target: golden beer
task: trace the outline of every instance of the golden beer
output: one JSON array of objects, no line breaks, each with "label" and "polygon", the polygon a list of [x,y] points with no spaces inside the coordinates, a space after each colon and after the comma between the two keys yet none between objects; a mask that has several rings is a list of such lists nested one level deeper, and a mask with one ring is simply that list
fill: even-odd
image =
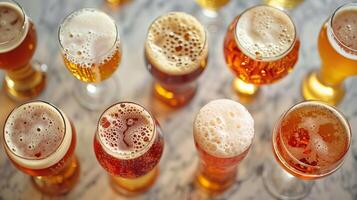
[{"label": "golden beer", "polygon": [[197,79],[201,74],[207,65],[208,49],[205,30],[203,26],[193,16],[180,12],[172,12],[161,16],[155,20],[149,28],[145,44],[145,59],[148,69],[155,79],[154,88],[154,92],[158,99],[171,106],[181,106],[192,100],[197,88]]},{"label": "golden beer", "polygon": [[264,0],[264,3],[268,4],[268,5],[284,9],[292,9],[294,8],[303,2],[305,0]]},{"label": "golden beer", "polygon": [[34,101],[19,106],[11,112],[6,120],[4,127],[4,145],[7,155],[15,166],[23,172],[32,176],[32,180],[37,188],[44,193],[51,195],[59,195],[69,192],[74,186],[78,180],[79,176],[79,166],[76,158],[74,154],[74,150],[76,145],[76,135],[74,127],[68,119],[62,112],[52,105],[41,101]]},{"label": "golden beer", "polygon": [[348,77],[357,75],[357,3],[351,3],[337,9],[330,19],[322,26],[318,40],[318,48],[322,64],[320,71],[311,72],[304,80],[302,88],[302,92],[305,99],[312,99],[324,101],[332,105],[338,104],[342,99],[345,93],[343,82]]},{"label": "golden beer", "polygon": [[297,37],[295,27],[293,22],[287,14],[277,8],[261,5],[247,9],[232,22],[227,31],[224,42],[224,54],[226,62],[229,67],[237,77],[233,82],[234,89],[238,94],[249,95],[255,95],[258,90],[259,85],[269,84],[273,83],[286,76],[293,68],[298,58],[298,54],[300,43]]},{"label": "golden beer", "polygon": [[6,70],[4,85],[4,87],[10,97],[16,100],[25,100],[39,95],[45,86],[45,74],[39,67],[37,63],[31,63],[31,59],[35,51],[37,44],[36,30],[34,24],[15,1],[2,1],[0,4],[0,24],[1,22],[0,31],[0,68]]},{"label": "golden beer", "polygon": [[109,4],[114,6],[118,6],[119,7],[124,5],[132,1],[133,0],[104,0]]},{"label": "golden beer", "polygon": [[195,118],[193,132],[195,144],[197,148],[200,159],[199,165],[196,174],[196,180],[200,187],[212,194],[217,194],[226,190],[235,182],[237,173],[237,166],[241,160],[243,160],[248,152],[254,136],[254,120],[244,106],[234,101],[226,99],[218,99],[210,102],[200,109]]},{"label": "golden beer", "polygon": [[230,0],[196,0],[196,3],[201,7],[208,10],[218,11],[221,7],[225,6]]},{"label": "golden beer", "polygon": [[59,38],[62,49],[63,60],[68,70],[78,79],[84,82],[91,83],[98,83],[110,77],[118,67],[121,57],[120,43],[118,39],[117,30],[115,23],[108,15],[100,11],[92,9],[82,9],[71,14],[64,20],[59,29]]}]

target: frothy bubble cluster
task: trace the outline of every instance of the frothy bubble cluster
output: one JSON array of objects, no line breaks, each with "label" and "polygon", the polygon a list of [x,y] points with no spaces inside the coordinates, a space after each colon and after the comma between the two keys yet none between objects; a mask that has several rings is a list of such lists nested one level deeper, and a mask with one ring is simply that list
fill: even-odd
[{"label": "frothy bubble cluster", "polygon": [[7,145],[12,152],[18,156],[28,159],[42,159],[47,157],[57,150],[63,140],[65,132],[65,126],[62,118],[59,112],[52,107],[44,103],[39,103],[35,103],[25,104],[15,109],[9,116],[5,124],[4,132],[5,131],[4,138]]},{"label": "frothy bubble cluster", "polygon": [[143,154],[148,147],[152,144],[153,138],[155,134],[154,125],[155,127],[154,120],[148,112],[142,107],[136,104],[132,103],[120,103],[113,106],[104,112],[100,119],[98,128],[100,141],[104,144],[109,151],[108,153],[116,157],[124,159],[129,159],[137,157]]},{"label": "frothy bubble cluster", "polygon": [[251,144],[254,136],[254,120],[250,114],[244,106],[234,101],[226,99],[218,99],[210,102],[201,108],[195,119],[194,126],[194,136],[195,140],[201,148],[211,155],[219,157],[234,157],[246,151]]},{"label": "frothy bubble cluster", "polygon": [[236,25],[236,36],[238,41],[238,45],[243,52],[244,53],[252,56],[257,59],[277,59],[285,55],[294,43],[295,35],[295,28],[293,23],[289,16],[281,10],[271,7],[262,5],[254,7],[244,12],[240,17]]},{"label": "frothy bubble cluster", "polygon": [[[354,55],[352,55],[357,61],[357,6],[350,8],[346,8],[336,13],[337,14],[333,17],[332,26],[333,31],[340,42],[345,46],[351,49],[351,50],[344,48],[343,51],[348,51],[346,52]],[[341,47],[337,48],[342,50]]]},{"label": "frothy bubble cluster", "polygon": [[199,67],[200,57],[207,53],[207,48],[205,49],[206,37],[204,27],[193,16],[180,12],[171,12],[155,20],[149,29],[145,46],[147,58],[160,70],[166,73],[176,75],[180,75],[189,73],[195,70]]},{"label": "frothy bubble cluster", "polygon": [[[22,29],[27,27],[27,23],[25,23],[25,19],[20,8],[17,6],[11,3],[5,2],[0,2],[0,45],[1,45],[0,49],[0,53],[2,52],[6,52],[12,49],[17,47],[23,40],[27,34],[27,30]],[[25,25],[25,27],[22,26]]]},{"label": "frothy bubble cluster", "polygon": [[111,58],[118,48],[117,35],[117,31],[115,23],[108,15],[100,11],[93,9],[83,9],[73,13],[65,19],[60,28],[59,35],[60,42],[64,50],[64,55],[66,59],[73,63],[78,64],[84,67],[90,67],[94,65],[99,65],[104,63]]}]

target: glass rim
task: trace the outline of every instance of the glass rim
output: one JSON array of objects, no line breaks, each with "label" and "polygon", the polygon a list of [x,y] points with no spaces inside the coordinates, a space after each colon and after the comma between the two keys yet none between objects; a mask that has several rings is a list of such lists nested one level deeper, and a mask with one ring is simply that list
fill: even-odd
[{"label": "glass rim", "polygon": [[26,30],[26,26],[28,22],[26,13],[25,12],[23,8],[17,1],[13,0],[6,0],[8,1],[4,1],[0,2],[1,3],[11,3],[13,4],[20,9],[22,17],[23,17],[23,23],[22,21],[21,31],[16,34],[16,36],[9,40],[4,42],[0,42],[0,46],[5,45],[9,43],[14,40],[19,38],[23,32],[24,31]]},{"label": "glass rim", "polygon": [[[336,171],[343,163],[345,156],[346,156],[351,144],[351,140],[352,134],[350,125],[347,119],[342,112],[335,107],[327,104],[321,101],[313,100],[307,100],[295,104],[283,113],[279,118],[274,127],[273,134],[273,145],[274,151],[278,158],[285,167],[297,174],[303,174],[307,177],[322,177],[330,174]],[[287,159],[282,158],[281,154],[277,147],[276,140],[277,136],[282,140],[281,130],[278,132],[277,128],[280,127],[281,129],[281,122],[290,112],[294,110],[298,107],[305,104],[322,106],[331,111],[334,112],[342,123],[343,124],[348,136],[347,142],[347,146],[341,157],[331,165],[333,168],[324,173],[320,174],[309,174],[298,170],[291,166],[286,160]],[[320,166],[315,166],[308,164],[304,163],[296,158],[287,148],[284,142],[281,141],[281,145],[285,151],[294,162],[305,167],[309,167],[315,169],[320,169]]]},{"label": "glass rim", "polygon": [[[246,9],[237,16],[234,20],[236,20],[233,31],[234,31],[234,37],[235,43],[237,46],[242,52],[245,55],[249,57],[254,60],[259,61],[267,62],[280,60],[281,59],[285,56],[290,53],[295,46],[296,43],[298,39],[298,34],[296,28],[296,26],[293,20],[289,14],[285,11],[270,5],[263,4],[260,4],[253,6]],[[266,57],[257,58],[257,57],[248,51],[243,47],[240,45],[237,34],[237,27],[241,16],[247,12],[253,9],[257,8],[258,7],[269,7],[279,11],[280,12],[284,13],[286,15],[293,25],[294,31],[294,38],[292,43],[288,49],[280,54],[276,56]],[[235,19],[239,18],[238,19],[238,20]],[[242,51],[243,48],[244,51]]]},{"label": "glass rim", "polygon": [[62,20],[58,28],[57,35],[59,43],[60,48],[62,52],[64,52],[72,58],[73,57],[77,57],[67,52],[66,52],[61,40],[61,31],[65,22],[72,16],[75,14],[86,10],[99,12],[104,14],[110,19],[113,24],[115,28],[115,40],[110,48],[103,53],[97,56],[90,58],[91,59],[96,59],[105,57],[110,53],[116,48],[121,48],[121,43],[119,31],[118,27],[114,19],[109,15],[103,11],[100,11],[102,10],[96,8],[86,7],[87,8],[83,8],[75,10],[66,15]]},{"label": "glass rim", "polygon": [[[145,39],[145,44],[147,44],[148,36],[148,35],[154,24],[156,22],[163,17],[168,15],[171,14],[175,13],[179,13],[191,16],[192,17],[202,26],[204,33],[204,40],[202,48],[200,49],[199,50],[198,57],[202,56],[206,48],[208,52],[208,40],[207,36],[208,36],[206,28],[203,25],[197,18],[190,14],[185,12],[179,11],[169,11],[154,18],[154,20],[152,21],[148,27]],[[146,48],[144,47],[145,52],[146,52]]]},{"label": "glass rim", "polygon": [[357,10],[357,3],[355,2],[349,2],[351,3],[346,3],[336,8],[331,16],[328,21],[328,28],[329,26],[328,33],[329,31],[331,35],[332,33],[333,38],[338,44],[339,45],[351,52],[354,52],[351,54],[357,55],[357,49],[354,49],[345,45],[337,36],[335,32],[332,27],[333,27],[333,23],[334,19],[337,14],[338,13],[346,7],[356,7]]},{"label": "glass rim", "polygon": [[[99,144],[103,148],[105,152],[114,157],[117,159],[126,160],[130,160],[135,159],[145,154],[152,146],[157,137],[158,133],[157,132],[157,127],[156,120],[151,112],[148,110],[143,106],[137,103],[130,101],[121,101],[112,104],[103,111],[98,120],[97,125],[95,136],[96,140],[98,140]],[[148,145],[144,148],[139,151],[135,152],[134,155],[139,153],[139,155],[132,158],[124,158],[121,156],[116,152],[114,152],[107,147],[102,141],[99,134],[99,130],[100,122],[103,116],[108,110],[121,104],[123,103],[126,104],[132,104],[138,106],[143,109],[150,115],[152,124],[153,124],[153,135],[150,140]]]},{"label": "glass rim", "polygon": [[[17,106],[11,110],[11,111],[6,118],[5,121],[3,129],[3,139],[5,146],[5,148],[7,148],[11,154],[19,158],[26,160],[32,160],[30,161],[39,160],[44,160],[51,156],[56,152],[59,150],[62,145],[66,134],[67,134],[67,130],[65,118],[62,113],[61,110],[51,103],[48,102],[43,100],[31,100],[33,101],[28,101]],[[13,112],[23,106],[32,103],[42,103],[47,105],[55,109],[61,117],[64,129],[64,134],[57,148],[50,153],[50,154],[45,157],[38,159],[32,159],[21,156],[16,153],[12,151],[5,139],[5,129],[6,123]],[[8,152],[7,149],[6,152]]]}]

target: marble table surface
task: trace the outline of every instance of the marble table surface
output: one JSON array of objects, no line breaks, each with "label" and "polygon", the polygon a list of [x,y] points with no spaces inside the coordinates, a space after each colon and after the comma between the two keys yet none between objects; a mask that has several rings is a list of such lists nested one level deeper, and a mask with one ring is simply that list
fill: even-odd
[{"label": "marble table surface", "polygon": [[[168,11],[183,11],[197,14],[198,8],[193,0],[135,0],[119,10],[106,6],[102,0],[19,0],[28,14],[34,21],[37,26],[39,42],[35,58],[47,64],[49,68],[49,76],[47,88],[39,98],[53,103],[62,109],[74,123],[77,131],[78,143],[76,150],[81,166],[81,178],[79,184],[67,195],[55,198],[46,196],[38,192],[32,185],[29,177],[14,168],[5,155],[2,146],[0,150],[0,199],[12,200],[25,199],[126,199],[114,192],[109,186],[106,173],[96,161],[92,147],[92,142],[97,120],[102,111],[89,111],[80,106],[72,95],[72,86],[76,81],[65,68],[60,56],[57,35],[57,29],[62,19],[73,10],[85,7],[94,7],[102,9],[113,17],[120,27],[120,32],[123,43],[123,59],[114,76],[120,87],[117,95],[118,99],[138,102],[152,111],[160,123],[164,132],[166,145],[160,165],[161,172],[157,182],[151,190],[135,198],[159,200],[206,199],[210,198],[199,192],[192,185],[192,178],[196,168],[198,159],[192,137],[192,125],[194,114],[205,104],[212,99],[223,98],[237,99],[230,86],[232,75],[225,64],[222,49],[223,38],[226,28],[221,28],[215,33],[210,33],[209,60],[208,67],[200,79],[200,89],[191,103],[180,109],[172,109],[163,105],[151,96],[151,85],[152,79],[145,67],[143,55],[143,47],[146,31],[153,19]],[[253,145],[247,157],[239,166],[239,174],[233,187],[216,199],[274,199],[265,189],[261,178],[264,161],[272,158],[271,141],[271,133],[274,123],[282,112],[303,99],[300,94],[300,84],[303,77],[310,69],[319,67],[320,61],[317,50],[317,36],[321,25],[336,7],[346,2],[342,0],[306,0],[303,4],[291,12],[297,26],[301,42],[299,61],[291,74],[278,83],[264,87],[263,94],[256,104],[248,107],[255,120],[256,134]],[[307,199],[346,200],[357,199],[357,134],[353,133],[352,144],[343,166],[336,172],[330,176],[317,181]],[[348,91],[344,100],[338,107],[348,118],[353,132],[357,131],[357,79],[350,78],[346,83]],[[256,0],[233,0],[223,9],[225,26],[237,15],[245,9],[260,2]],[[2,127],[6,116],[16,103],[12,101],[1,90],[0,95],[0,127]],[[0,79],[4,73],[0,72]]]}]

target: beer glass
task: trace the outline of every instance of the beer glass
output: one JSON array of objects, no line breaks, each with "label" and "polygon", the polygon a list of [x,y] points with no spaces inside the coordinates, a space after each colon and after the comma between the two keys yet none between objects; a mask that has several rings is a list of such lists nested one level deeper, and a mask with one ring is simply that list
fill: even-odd
[{"label": "beer glass", "polygon": [[148,31],[144,49],[145,55],[145,59],[148,69],[155,79],[154,88],[154,93],[160,100],[168,105],[175,107],[181,106],[189,102],[194,96],[197,89],[197,79],[207,65],[208,53],[208,49],[206,33],[203,26],[192,16],[182,12],[170,12],[159,17],[151,24]]},{"label": "beer glass", "polygon": [[288,10],[296,8],[296,7],[302,3],[303,3],[304,0],[263,0],[263,2],[271,6],[277,7],[281,9],[285,9]]},{"label": "beer glass", "polygon": [[110,5],[116,6],[120,6],[119,7],[124,5],[128,3],[129,2],[133,1],[131,0],[106,0],[104,1]]},{"label": "beer glass", "polygon": [[98,122],[97,130],[94,137],[94,151],[97,159],[101,166],[109,173],[111,185],[116,192],[128,196],[132,196],[146,191],[153,185],[157,177],[159,171],[157,166],[163,153],[164,143],[162,133],[158,123],[148,111],[140,105],[130,102],[120,102],[111,106],[103,112]]},{"label": "beer glass", "polygon": [[302,84],[302,94],[306,100],[320,100],[332,105],[338,104],[343,98],[345,94],[344,81],[349,77],[357,75],[357,3],[350,3],[342,6],[335,10],[331,17],[323,25],[320,32],[318,40],[318,48],[321,60],[321,65],[320,70],[315,70],[309,73],[305,78]]},{"label": "beer glass", "polygon": [[3,139],[5,151],[12,163],[20,170],[28,175],[32,176],[32,180],[36,188],[42,192],[51,195],[58,195],[67,193],[74,187],[79,177],[79,166],[74,152],[76,144],[76,133],[73,125],[63,112],[51,104],[43,101],[33,101],[21,105],[14,109],[7,118],[4,125]]},{"label": "beer glass", "polygon": [[114,20],[102,11],[90,8],[85,8],[76,11],[68,15],[61,24],[59,28],[58,34],[61,51],[65,66],[74,76],[86,84],[76,84],[73,91],[76,98],[80,104],[89,109],[94,110],[98,109],[114,100],[118,93],[117,85],[113,79],[107,79],[116,71],[121,59],[121,44],[117,27]]},{"label": "beer glass", "polygon": [[310,191],[312,186],[313,180],[327,176],[337,170],[342,164],[351,142],[351,131],[348,122],[342,114],[335,108],[318,101],[306,101],[295,105],[283,114],[275,126],[272,137],[273,152],[276,159],[283,169],[283,170],[276,165],[266,164],[263,176],[264,183],[269,192],[279,199],[300,199],[306,196]]},{"label": "beer glass", "polygon": [[200,9],[195,15],[198,17],[199,21],[201,21],[209,31],[214,32],[218,31],[220,27],[224,25],[224,18],[223,13],[219,12],[221,8],[222,8],[230,2],[230,0],[195,0],[195,2],[199,5]]},{"label": "beer glass", "polygon": [[294,23],[290,17],[283,11],[273,7],[265,5],[259,5],[247,9],[243,13],[236,17],[229,27],[224,40],[224,54],[226,62],[229,67],[236,76],[232,84],[235,91],[240,98],[249,97],[254,97],[258,94],[259,86],[273,83],[286,76],[293,68],[298,59],[298,54],[300,43],[298,39]]},{"label": "beer glass", "polygon": [[226,190],[235,182],[237,173],[237,166],[241,160],[243,160],[248,152],[253,140],[254,134],[254,120],[246,108],[237,102],[226,99],[218,99],[210,102],[201,108],[195,118],[193,130],[194,141],[199,155],[200,159],[196,174],[196,183],[207,192],[214,195],[224,192]]},{"label": "beer glass", "polygon": [[37,96],[42,92],[45,87],[46,75],[44,71],[47,67],[36,62],[30,62],[36,49],[37,43],[37,35],[34,23],[31,20],[25,13],[23,9],[16,1],[10,0],[1,0],[0,3],[0,51],[0,69],[6,70],[4,85],[4,89],[11,98],[18,101],[28,100]]}]

